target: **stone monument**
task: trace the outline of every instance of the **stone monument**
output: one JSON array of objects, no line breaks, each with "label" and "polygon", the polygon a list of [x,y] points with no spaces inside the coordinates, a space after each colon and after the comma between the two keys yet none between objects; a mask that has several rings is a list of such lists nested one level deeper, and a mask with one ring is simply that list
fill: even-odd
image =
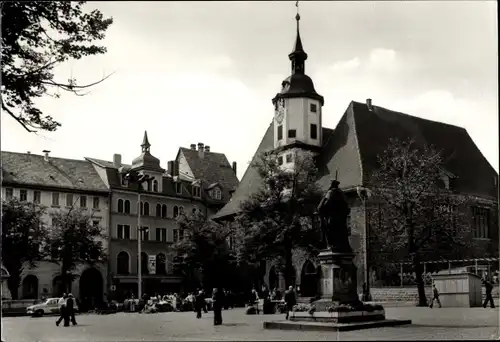
[{"label": "stone monument", "polygon": [[321,282],[322,298],[316,301],[312,305],[306,306],[306,311],[296,307],[291,314],[289,320],[264,322],[264,329],[325,330],[342,331],[375,327],[411,324],[411,320],[402,320],[386,319],[384,308],[380,305],[368,305],[361,302],[358,297],[357,288],[357,269],[353,262],[355,256],[350,245],[347,218],[351,211],[337,180],[333,180],[317,208],[316,220],[322,233],[327,248],[319,253],[318,258],[320,260],[322,273]]},{"label": "stone monument", "polygon": [[336,304],[349,304],[353,306],[358,306],[361,304],[358,297],[357,290],[357,269],[353,262],[355,256],[350,245],[347,219],[350,212],[349,206],[343,192],[339,187],[340,182],[333,180],[329,188],[319,204],[317,210],[319,224],[327,248],[318,254],[318,259],[320,260],[322,273],[321,282],[321,287],[322,297],[326,300],[330,300]]}]

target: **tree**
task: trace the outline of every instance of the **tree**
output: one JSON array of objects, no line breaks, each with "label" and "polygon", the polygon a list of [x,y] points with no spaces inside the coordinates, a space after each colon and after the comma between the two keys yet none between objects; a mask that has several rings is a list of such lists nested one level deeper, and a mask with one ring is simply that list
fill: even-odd
[{"label": "tree", "polygon": [[47,236],[47,229],[43,222],[42,218],[45,208],[36,204],[25,202],[21,202],[15,198],[2,202],[2,240],[1,247],[2,262],[10,274],[8,281],[8,287],[14,300],[18,299],[18,291],[22,273],[25,267],[34,268],[39,260],[43,260],[45,256],[42,247]]},{"label": "tree", "polygon": [[180,229],[180,240],[173,245],[172,254],[180,261],[176,263],[176,267],[190,282],[191,287],[195,282],[197,286],[203,283],[203,287],[210,288],[216,286],[228,286],[227,282],[235,272],[235,258],[227,242],[232,233],[231,229],[227,226],[218,224],[211,220],[207,220],[201,214],[197,213],[188,217],[184,215],[177,221]]},{"label": "tree", "polygon": [[75,209],[71,208],[67,213],[63,212],[58,212],[53,215],[52,220],[52,228],[49,234],[49,243],[48,247],[53,261],[57,263],[61,266],[61,273],[63,284],[65,291],[71,291],[71,286],[72,282],[76,277],[73,272],[78,264],[86,263],[91,265],[105,261],[107,256],[103,243],[106,238],[102,228],[99,225],[92,222],[92,217],[84,212],[84,209]]},{"label": "tree", "polygon": [[400,141],[396,139],[391,139],[389,146],[378,158],[379,167],[372,174],[369,182],[372,193],[372,206],[369,223],[371,228],[372,262],[383,263],[392,260],[405,258],[411,261],[415,273],[419,299],[418,306],[426,306],[427,302],[424,289],[422,262],[426,255],[434,251],[434,255],[443,258],[449,257],[457,250],[466,250],[469,246],[470,236],[464,208],[468,200],[466,196],[460,196],[444,186],[443,179],[446,174],[442,154],[431,146],[417,146],[413,140]]},{"label": "tree", "polygon": [[78,60],[85,56],[102,54],[106,53],[106,48],[92,43],[103,39],[108,28],[113,22],[112,18],[104,18],[101,12],[94,10],[89,13],[85,13],[82,8],[86,1],[71,2],[55,1],[1,1],[2,41],[2,97],[1,102],[2,110],[6,112],[29,132],[36,132],[36,130],[55,131],[61,124],[49,115],[45,115],[36,105],[34,101],[38,98],[47,95],[58,98],[59,92],[49,92],[50,89],[67,91],[79,95],[84,95],[83,90],[103,81],[106,77],[97,82],[91,84],[81,85],[73,78],[63,81],[54,79],[54,67],[70,59]]},{"label": "tree", "polygon": [[239,227],[238,235],[239,245],[239,262],[244,262],[256,265],[262,260],[274,260],[280,267],[284,275],[287,286],[292,283],[294,276],[293,272],[292,253],[295,248],[301,248],[315,256],[320,246],[321,236],[318,228],[314,224],[313,216],[322,194],[316,182],[317,178],[317,171],[313,154],[305,151],[293,153],[294,168],[284,168],[280,164],[277,152],[272,151],[261,155],[251,166],[255,168],[262,180],[262,187],[240,205],[241,213],[236,217]]}]

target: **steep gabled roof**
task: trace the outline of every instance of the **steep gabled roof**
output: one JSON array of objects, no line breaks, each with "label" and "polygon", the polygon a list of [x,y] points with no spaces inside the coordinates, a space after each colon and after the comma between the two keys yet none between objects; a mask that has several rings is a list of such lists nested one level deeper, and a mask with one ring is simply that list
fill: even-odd
[{"label": "steep gabled roof", "polygon": [[204,152],[202,159],[199,155],[199,151],[187,148],[180,147],[178,152],[183,154],[195,178],[203,180],[203,181],[208,184],[218,183],[227,190],[230,191],[234,189],[238,186],[239,182],[225,154],[214,152]]},{"label": "steep gabled roof", "polygon": [[497,188],[494,178],[499,176],[477,147],[465,128],[444,123],[428,120],[376,106],[372,106],[371,112],[365,103],[352,102],[353,110],[363,169],[364,182],[377,166],[377,157],[388,147],[390,137],[402,140],[413,137],[417,146],[431,145],[442,152],[445,170],[458,177],[453,182],[452,186],[458,192],[493,198],[497,198]]},{"label": "steep gabled roof", "polygon": [[62,158],[50,157],[48,161],[44,161],[44,156],[33,154],[10,152],[2,151],[1,155],[3,182],[4,184],[37,186],[42,187],[52,187],[66,189],[75,189],[91,191],[102,191],[107,192],[107,187],[90,162],[85,160],[79,160]]},{"label": "steep gabled roof", "polygon": [[[378,166],[377,157],[382,154],[387,147],[391,138],[405,139],[413,138],[418,146],[432,145],[443,153],[445,170],[459,177],[452,182],[453,189],[463,193],[496,199],[498,190],[494,180],[499,176],[479,150],[464,128],[416,117],[375,106],[370,110],[366,104],[352,101],[334,130],[323,128],[323,145],[317,160],[319,178],[318,182],[322,189],[327,189],[336,174],[341,188],[345,189],[366,185],[369,177]],[[257,191],[262,184],[256,169],[248,167],[230,202],[225,205],[213,218],[220,218],[238,213],[240,203]],[[252,160],[253,162],[260,153],[271,150],[273,146],[273,123],[270,124]]]}]

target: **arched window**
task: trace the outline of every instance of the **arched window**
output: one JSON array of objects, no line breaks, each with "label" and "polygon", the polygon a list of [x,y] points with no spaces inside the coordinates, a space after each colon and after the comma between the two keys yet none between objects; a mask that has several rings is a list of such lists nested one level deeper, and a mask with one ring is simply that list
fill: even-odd
[{"label": "arched window", "polygon": [[164,204],[163,203],[161,210],[161,217],[163,218],[167,218],[167,206]]},{"label": "arched window", "polygon": [[162,208],[160,204],[158,203],[157,202],[156,209],[156,217],[160,217],[161,215],[161,210]]},{"label": "arched window", "polygon": [[158,182],[157,180],[153,180],[153,190],[154,192],[158,192]]},{"label": "arched window", "polygon": [[144,202],[144,214],[145,216],[149,216],[149,204],[148,202]]},{"label": "arched window", "polygon": [[129,266],[130,258],[128,253],[124,251],[121,251],[117,256],[117,274],[125,275],[129,274]]},{"label": "arched window", "polygon": [[163,253],[159,253],[156,257],[156,274],[159,274],[164,275],[167,273],[166,270],[166,255]]},{"label": "arched window", "polygon": [[179,208],[176,206],[174,206],[173,209],[173,217],[176,218],[177,218],[177,217],[179,214]]},{"label": "arched window", "polygon": [[123,213],[124,211],[124,203],[123,199],[118,199],[118,206],[117,204],[118,208],[117,209],[118,213]]},{"label": "arched window", "polygon": [[128,214],[130,213],[130,202],[129,200],[125,200],[124,205],[124,212]]},{"label": "arched window", "polygon": [[[141,273],[144,274],[149,274],[148,263],[148,256],[145,252],[141,252]],[[138,266],[137,269],[138,271]]]}]

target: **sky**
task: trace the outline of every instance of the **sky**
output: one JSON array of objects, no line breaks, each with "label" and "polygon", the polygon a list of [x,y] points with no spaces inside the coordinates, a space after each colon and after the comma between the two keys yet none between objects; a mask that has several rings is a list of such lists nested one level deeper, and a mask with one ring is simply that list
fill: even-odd
[{"label": "sky", "polygon": [[[201,142],[210,146],[212,151],[225,153],[230,163],[236,160],[240,180],[275,113],[271,100],[280,89],[282,80],[290,74],[289,56],[295,40],[295,2],[142,2],[88,2],[87,9],[100,9],[105,16],[115,18],[102,43],[109,49],[105,55],[89,57],[60,65],[55,72],[57,81],[75,77],[81,83],[91,83],[110,73],[114,74],[83,97],[61,92],[61,98],[42,98],[38,103],[43,111],[63,123],[56,132],[28,133],[5,113],[1,117],[1,150],[40,154],[43,149],[51,150],[51,156],[79,159],[90,157],[111,160],[114,153],[121,153],[123,162],[129,163],[140,154],[143,134],[147,130],[152,152],[166,169],[168,160],[174,160],[179,147]],[[317,92],[324,96],[323,126],[334,128],[351,101],[363,102],[370,97],[374,105],[420,117],[464,127],[492,166],[498,171],[498,49],[496,1],[442,1],[416,2],[390,1],[373,2],[301,1],[300,5],[302,42],[307,53],[306,72],[314,81]]]}]

